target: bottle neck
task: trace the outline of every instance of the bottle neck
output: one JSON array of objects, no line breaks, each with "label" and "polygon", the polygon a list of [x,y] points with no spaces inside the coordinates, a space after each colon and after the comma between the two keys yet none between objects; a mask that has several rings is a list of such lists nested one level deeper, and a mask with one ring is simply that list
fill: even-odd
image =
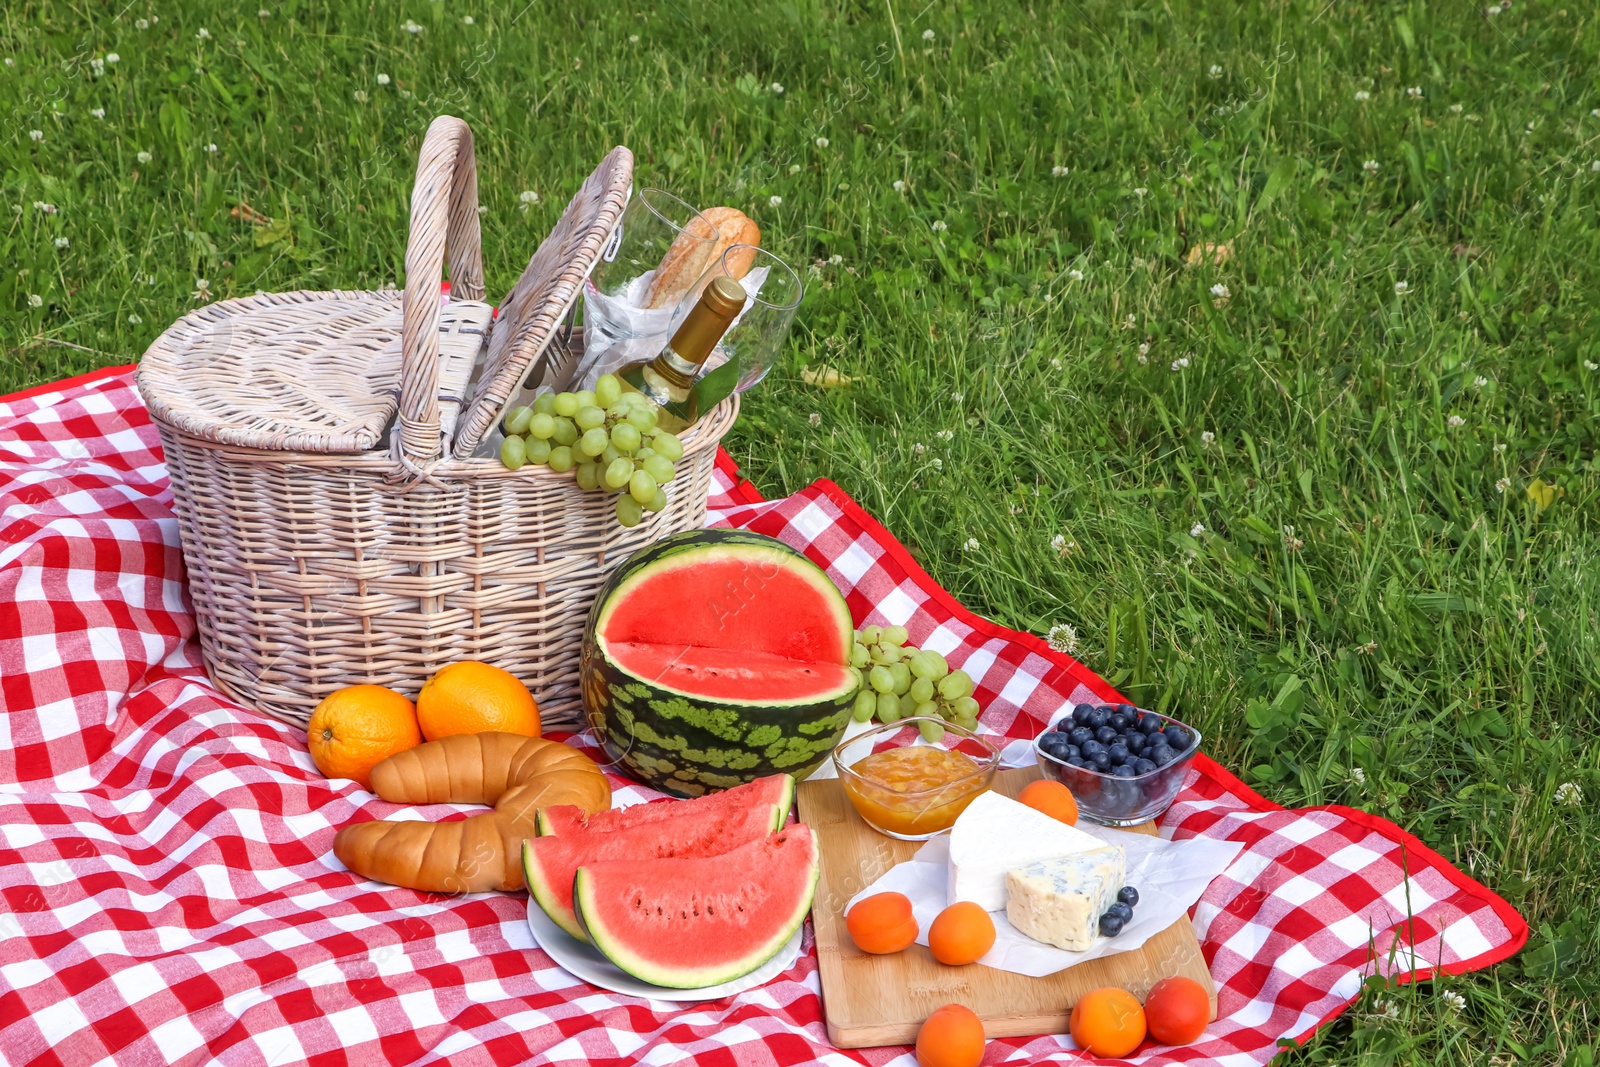
[{"label": "bottle neck", "polygon": [[700,372],[703,359],[697,362],[688,360],[678,353],[673,344],[669,343],[651,364],[650,368],[681,388],[687,388],[695,381]]}]

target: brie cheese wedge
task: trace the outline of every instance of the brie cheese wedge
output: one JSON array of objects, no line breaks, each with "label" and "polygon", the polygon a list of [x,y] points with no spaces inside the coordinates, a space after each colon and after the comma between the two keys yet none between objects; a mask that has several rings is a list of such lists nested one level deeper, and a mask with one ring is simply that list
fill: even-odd
[{"label": "brie cheese wedge", "polygon": [[950,836],[947,902],[973,901],[989,912],[1006,909],[1006,872],[1039,860],[1054,859],[1106,847],[1103,841],[1018,802],[991,791],[979,795],[956,820]]}]

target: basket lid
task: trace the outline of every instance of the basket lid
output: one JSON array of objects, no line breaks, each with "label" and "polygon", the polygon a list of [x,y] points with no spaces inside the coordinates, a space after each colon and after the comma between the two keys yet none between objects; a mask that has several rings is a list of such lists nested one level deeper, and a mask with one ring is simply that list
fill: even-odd
[{"label": "basket lid", "polygon": [[488,351],[468,406],[462,414],[451,450],[456,458],[468,458],[499,418],[507,403],[546,354],[558,327],[578,297],[582,286],[613,237],[631,191],[633,155],[626,147],[615,147],[585,181],[550,234],[542,242],[502,304],[489,340]]}]

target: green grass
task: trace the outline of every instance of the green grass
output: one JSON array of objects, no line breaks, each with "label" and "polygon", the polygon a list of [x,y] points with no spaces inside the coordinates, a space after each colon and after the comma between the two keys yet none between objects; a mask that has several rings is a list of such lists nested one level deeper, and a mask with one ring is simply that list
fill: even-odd
[{"label": "green grass", "polygon": [[[11,4],[0,18],[3,185],[0,392],[136,357],[206,278],[217,298],[288,288],[373,287],[398,280],[415,149],[435,113],[461,114],[477,131],[490,291],[503,292],[589,167],[615,142],[634,148],[640,181],[751,212],[779,254],[818,268],[786,359],[749,401],[729,448],[768,495],[831,476],[905,540],[933,574],[973,609],[1023,630],[1075,627],[1079,657],[1130,693],[1202,725],[1214,754],[1282,804],[1349,803],[1391,817],[1513,901],[1537,931],[1523,956],[1479,975],[1391,991],[1399,1021],[1372,1012],[1376,996],[1287,1061],[1591,1064],[1600,1029],[1599,861],[1600,531],[1597,527],[1600,306],[1600,30],[1592,4],[1523,0],[1490,17],[1475,3],[954,3],[837,2],[272,4],[262,17],[213,2],[148,6]],[[806,385],[801,367],[827,365],[856,380],[841,389]],[[1184,265],[1201,241],[1229,245],[1227,262]],[[276,221],[258,227],[230,212],[243,202]],[[1556,803],[1563,782],[1582,788],[1581,805]],[[1441,987],[1466,997],[1459,1015],[1445,1007]]]}]

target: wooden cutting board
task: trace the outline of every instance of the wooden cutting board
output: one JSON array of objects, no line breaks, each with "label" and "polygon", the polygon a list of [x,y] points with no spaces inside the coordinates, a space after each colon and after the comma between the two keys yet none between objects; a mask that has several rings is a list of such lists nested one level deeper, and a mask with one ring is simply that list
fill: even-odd
[{"label": "wooden cutting board", "polygon": [[[947,1003],[962,1003],[982,1018],[988,1038],[1066,1033],[1071,1007],[1082,994],[1103,986],[1120,986],[1142,999],[1156,980],[1176,975],[1192,977],[1208,991],[1213,1019],[1217,1010],[1215,988],[1189,919],[1185,916],[1137,950],[1094,960],[1036,979],[979,965],[948,967],[935,961],[925,946],[914,944],[900,954],[872,955],[858,951],[847,932],[843,910],[852,896],[898,863],[910,859],[921,843],[894,840],[872,829],[855,810],[837,779],[801,782],[798,788],[799,817],[817,834],[821,856],[821,873],[812,911],[819,961],[823,1006],[830,1041],[839,1049],[913,1043],[923,1019]],[[1012,798],[1041,774],[1036,766],[999,771],[992,789]],[[1132,831],[1155,835],[1154,824],[1145,823]]]}]

